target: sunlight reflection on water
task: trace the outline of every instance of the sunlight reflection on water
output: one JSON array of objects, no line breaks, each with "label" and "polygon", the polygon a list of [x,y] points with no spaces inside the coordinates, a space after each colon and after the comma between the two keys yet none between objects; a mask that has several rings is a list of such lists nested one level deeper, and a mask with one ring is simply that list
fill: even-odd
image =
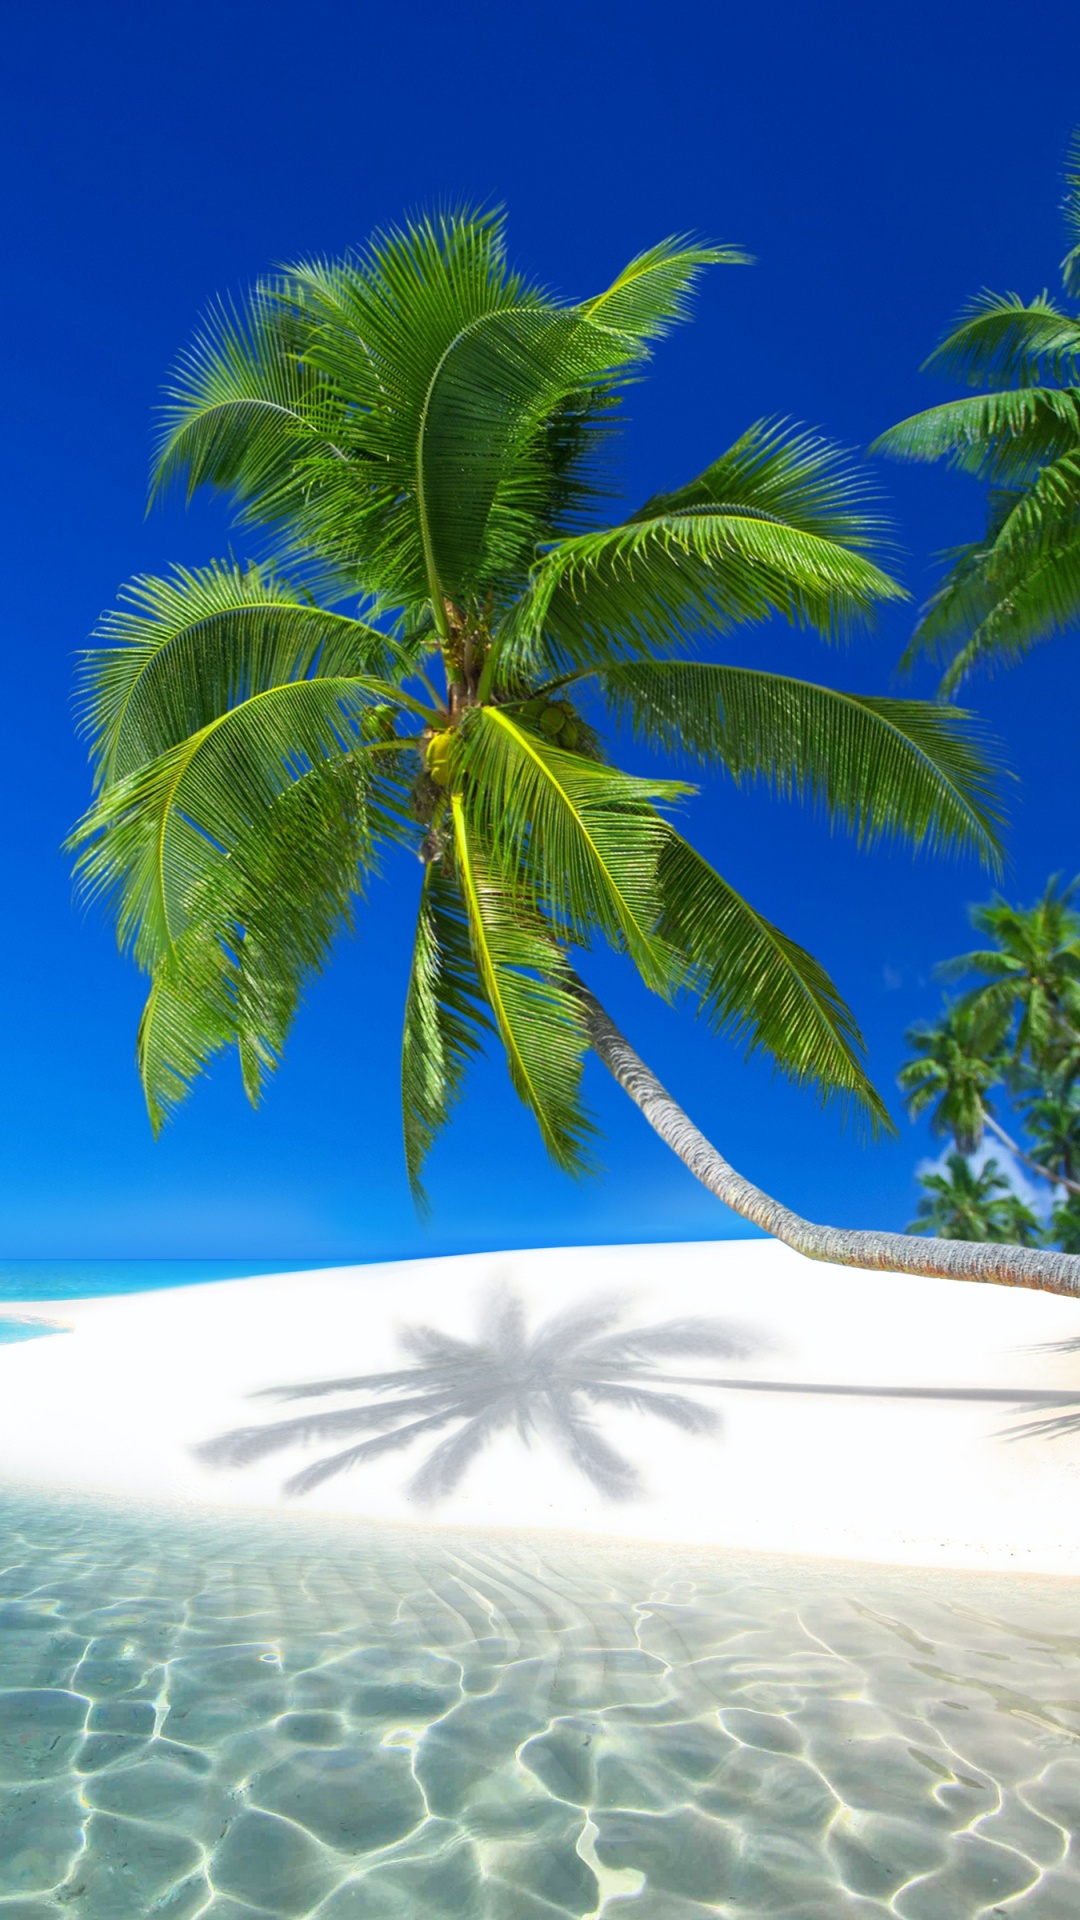
[{"label": "sunlight reflection on water", "polygon": [[1080,1877],[1067,1838],[1080,1824],[1080,1628],[1075,1582],[885,1569],[551,1537],[379,1528],[343,1520],[158,1511],[10,1492],[0,1499],[0,1889],[21,1917],[78,1911],[87,1920],[175,1916],[319,1915],[319,1920],[459,1915],[471,1920],[557,1920],[560,1915],[686,1920],[703,1914],[897,1915],[916,1920],[1007,1912],[1051,1920],[1080,1913]]}]

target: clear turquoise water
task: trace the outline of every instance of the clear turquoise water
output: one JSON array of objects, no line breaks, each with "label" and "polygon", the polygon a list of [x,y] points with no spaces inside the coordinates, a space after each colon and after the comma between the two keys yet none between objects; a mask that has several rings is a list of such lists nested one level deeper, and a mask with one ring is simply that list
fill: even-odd
[{"label": "clear turquoise water", "polygon": [[289,1262],[208,1260],[22,1260],[0,1259],[0,1301],[41,1301],[142,1292],[275,1273],[324,1268],[348,1263],[295,1259]]},{"label": "clear turquoise water", "polygon": [[1080,1613],[1076,1583],[930,1574],[544,1538],[365,1528],[345,1521],[136,1511],[11,1492],[0,1496],[0,1919],[170,1920],[566,1920],[683,1920],[756,1914],[799,1920],[970,1920],[1003,1913],[1027,1920],[1077,1920],[1080,1873],[1069,1835],[1080,1830]]},{"label": "clear turquoise water", "polygon": [[45,1336],[62,1330],[45,1324],[0,1318],[0,1344],[14,1343]]}]

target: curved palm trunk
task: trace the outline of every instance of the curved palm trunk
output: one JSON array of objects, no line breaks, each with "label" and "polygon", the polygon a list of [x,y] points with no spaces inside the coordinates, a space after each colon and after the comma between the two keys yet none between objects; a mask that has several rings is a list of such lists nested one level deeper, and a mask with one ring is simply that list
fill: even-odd
[{"label": "curved palm trunk", "polygon": [[1031,1288],[1080,1297],[1080,1257],[1004,1244],[946,1241],[872,1230],[848,1230],[819,1225],[801,1218],[736,1172],[687,1117],[627,1041],[585,984],[575,981],[593,1049],[658,1134],[701,1183],[738,1214],[810,1259],[860,1268]]}]

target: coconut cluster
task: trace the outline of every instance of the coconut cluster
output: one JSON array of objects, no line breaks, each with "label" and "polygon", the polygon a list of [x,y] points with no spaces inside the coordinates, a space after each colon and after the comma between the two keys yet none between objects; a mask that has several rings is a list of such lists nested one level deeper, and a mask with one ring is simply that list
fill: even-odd
[{"label": "coconut cluster", "polygon": [[452,731],[448,729],[433,734],[428,743],[426,753],[426,763],[428,774],[437,786],[446,788],[449,778],[448,758],[452,737]]},{"label": "coconut cluster", "polygon": [[525,702],[520,710],[522,717],[530,724],[537,727],[544,736],[564,748],[571,749],[577,745],[580,737],[580,728],[572,706],[565,700],[549,701],[541,697]]}]

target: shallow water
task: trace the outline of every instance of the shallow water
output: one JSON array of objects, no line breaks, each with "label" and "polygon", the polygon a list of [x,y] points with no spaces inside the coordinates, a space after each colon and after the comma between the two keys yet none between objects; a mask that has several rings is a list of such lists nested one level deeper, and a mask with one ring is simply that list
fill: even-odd
[{"label": "shallow water", "polygon": [[54,1335],[63,1329],[41,1322],[11,1319],[0,1316],[0,1344],[18,1343],[26,1340]]},{"label": "shallow water", "polygon": [[298,1271],[312,1271],[347,1263],[297,1259],[290,1262],[193,1259],[82,1259],[78,1260],[0,1259],[0,1301],[49,1301],[123,1295]]},{"label": "shallow water", "polygon": [[10,1492],[0,1497],[0,1920],[76,1914],[86,1920],[317,1915],[323,1920],[551,1920],[602,1913],[607,1920],[686,1920],[701,1914],[949,1920],[1001,1913],[1060,1920],[1080,1915],[1080,1868],[1067,1837],[1080,1827],[1080,1614],[1077,1583],[899,1571],[551,1538],[377,1529],[343,1521],[151,1512]]}]

